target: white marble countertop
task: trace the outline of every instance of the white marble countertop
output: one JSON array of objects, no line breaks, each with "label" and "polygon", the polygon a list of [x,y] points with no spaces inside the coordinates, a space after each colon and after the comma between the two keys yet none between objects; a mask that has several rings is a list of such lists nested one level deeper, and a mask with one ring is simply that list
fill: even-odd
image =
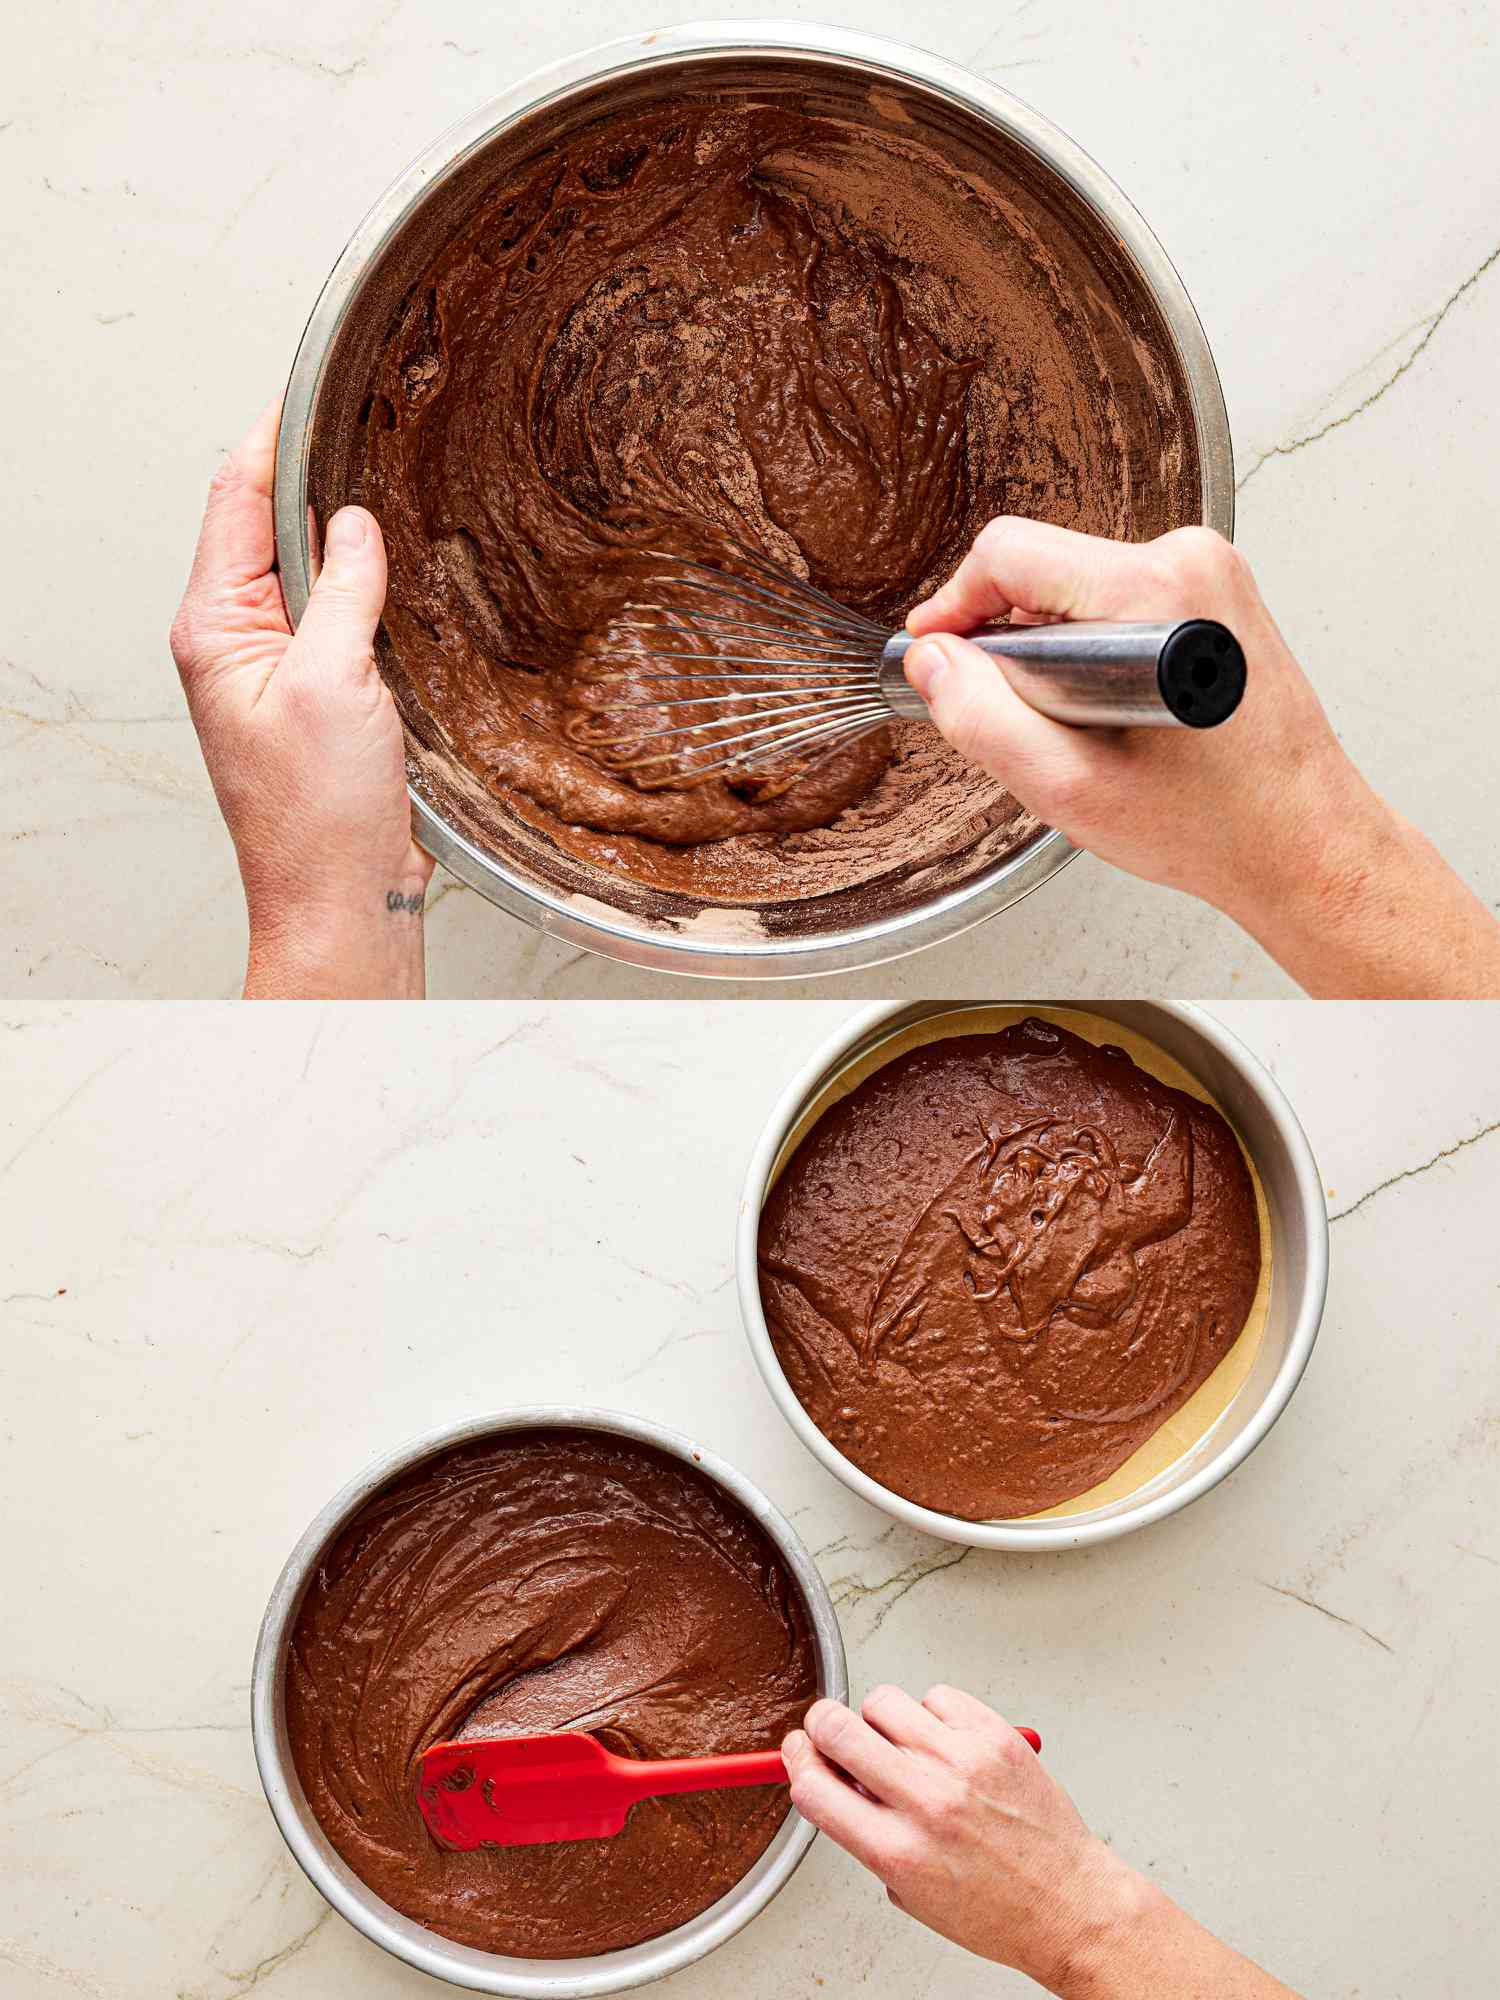
[{"label": "white marble countertop", "polygon": [[[331,1492],[392,1441],[478,1411],[523,1402],[594,1400],[693,1430],[770,1492],[820,1558],[841,1610],[854,1686],[947,1678],[989,1693],[1045,1731],[1049,1761],[1095,1824],[1203,1918],[1316,2000],[1469,2000],[1492,1986],[1497,1947],[1494,1663],[1500,1644],[1500,1395],[1495,1360],[1500,1063],[1485,1010],[1227,1004],[1216,1011],[1272,1065],[1308,1128],[1331,1197],[1333,1262],[1327,1317],[1308,1375],[1279,1426],[1233,1478],[1168,1523],[1089,1553],[1020,1559],[959,1550],[896,1529],[826,1475],[787,1430],[753,1369],[730,1283],[733,1216],[750,1143],[785,1077],[846,1010],[795,1002],[780,1007],[427,1008],[394,1022],[380,1009],[4,1009],[0,1192],[7,1223],[0,1653],[0,1988],[10,1999],[419,2000],[440,1990],[381,1954],[327,1910],[288,1857],[259,1794],[247,1725],[247,1683],[258,1618],[286,1553]],[[826,1840],[773,1905],[724,1950],[668,1983],[673,2000],[774,2000],[820,1993],[963,2000],[1035,1990],[918,1929]]]},{"label": "white marble countertop", "polygon": [[[0,690],[0,824],[8,878],[5,990],[54,997],[208,995],[233,991],[242,972],[243,922],[233,866],[164,643],[212,468],[286,374],[308,309],[354,223],[407,159],[457,116],[544,61],[656,20],[774,12],[777,6],[646,4],[637,23],[603,0],[516,11],[473,0],[332,0],[312,11],[298,0],[153,0],[100,11],[90,0],[57,0],[17,15],[0,90],[0,157],[13,192],[4,232],[9,315],[3,355],[9,559]],[[919,15],[894,0],[779,8],[924,42],[1025,96],[1091,150],[1142,210],[1175,258],[1206,325],[1226,386],[1241,478],[1239,539],[1357,760],[1492,902],[1500,899],[1490,768],[1500,725],[1500,683],[1474,580],[1493,563],[1500,288],[1492,158],[1500,67],[1495,0],[1436,0],[1417,15],[1340,0],[1269,0],[1258,6],[1088,0],[933,0]],[[1088,860],[982,931],[878,973],[845,976],[819,993],[984,994],[996,978],[1033,990],[1278,994],[1289,990],[1279,971],[1224,919]],[[433,894],[430,959],[435,994],[685,995],[694,989],[547,943],[449,879]]]}]

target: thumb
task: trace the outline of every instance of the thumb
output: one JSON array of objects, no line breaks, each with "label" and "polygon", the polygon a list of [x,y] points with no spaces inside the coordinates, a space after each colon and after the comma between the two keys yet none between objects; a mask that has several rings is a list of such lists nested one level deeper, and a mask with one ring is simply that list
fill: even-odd
[{"label": "thumb", "polygon": [[385,600],[387,568],[382,536],[375,518],[364,508],[352,506],[339,510],[329,519],[324,536],[322,565],[297,632],[297,642],[329,666],[367,663]]},{"label": "thumb", "polygon": [[1011,687],[999,665],[968,640],[945,632],[912,643],[904,658],[908,681],[928,702],[932,721],[941,733],[961,754],[1002,780],[1023,798],[1035,776],[1078,754],[1078,734],[1031,709]]}]

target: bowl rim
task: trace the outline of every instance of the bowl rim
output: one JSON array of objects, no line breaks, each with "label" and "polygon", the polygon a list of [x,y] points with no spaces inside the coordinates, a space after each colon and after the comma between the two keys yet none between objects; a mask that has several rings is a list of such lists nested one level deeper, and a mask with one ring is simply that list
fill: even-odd
[{"label": "bowl rim", "polygon": [[862,1007],[820,1043],[777,1096],[750,1156],[736,1221],[735,1274],[742,1321],[758,1369],[774,1401],[800,1441],[843,1484],[891,1517],[933,1537],[985,1549],[1034,1554],[1095,1546],[1166,1518],[1213,1489],[1245,1460],[1281,1417],[1308,1364],[1321,1322],[1328,1278],[1328,1227],[1326,1197],[1309,1140],[1278,1082],[1248,1047],[1209,1012],[1191,1003],[1148,1000],[1130,1003],[1158,1010],[1195,1031],[1243,1078],[1263,1103],[1289,1156],[1307,1239],[1307,1267],[1284,1358],[1252,1419],[1187,1480],[1098,1522],[1079,1517],[1035,1521],[977,1522],[921,1505],[882,1485],[841,1453],[812,1420],[787,1380],[773,1346],[760,1295],[758,1275],[758,1223],[774,1164],[808,1099],[842,1056],[886,1022],[924,1004],[938,1014],[1001,1004],[1070,1007],[1082,1012],[1111,1002],[1083,1000],[880,1002]]},{"label": "bowl rim", "polygon": [[[307,510],[312,420],[332,350],[363,281],[417,199],[454,172],[495,134],[531,114],[608,79],[694,58],[760,55],[852,65],[934,93],[1008,134],[1055,172],[1113,232],[1157,305],[1182,367],[1198,438],[1203,521],[1232,538],[1236,487],[1227,407],[1206,333],[1177,271],[1145,219],[1092,157],[1043,115],[991,81],[921,47],[831,24],[752,19],[687,22],[599,43],[534,71],[448,126],[377,198],[343,249],[311,310],[287,382],[277,443],[273,500],[277,562],[289,621],[296,627],[306,607],[312,572]],[[709,939],[684,930],[650,929],[597,901],[557,893],[487,852],[447,821],[415,786],[408,785],[414,836],[451,873],[511,915],[572,946],[645,969],[722,979],[800,979],[875,966],[961,934],[1021,900],[1066,865],[1076,851],[1065,835],[1051,828],[957,887],[907,911],[813,938]]]},{"label": "bowl rim", "polygon": [[680,1927],[634,1946],[584,1959],[526,1961],[460,1945],[407,1919],[365,1885],[336,1855],[306,1803],[284,1744],[281,1665],[306,1585],[331,1538],[369,1498],[401,1473],[454,1446],[509,1431],[560,1428],[624,1437],[677,1458],[724,1489],[768,1535],[798,1584],[807,1607],[822,1691],[838,1701],[848,1697],[847,1663],[842,1634],[826,1582],[790,1521],[757,1485],[697,1439],[648,1418],[599,1406],[540,1404],[509,1407],[431,1428],[386,1449],[336,1491],[298,1538],[270,1594],[256,1643],[251,1686],[252,1741],[259,1778],[274,1820],[294,1859],[325,1900],[367,1939],[409,1965],[461,1988],[523,2000],[565,2000],[629,1990],[681,1969],[713,1951],[749,1923],[784,1887],[816,1839],[817,1829],[792,1808],[763,1854],[723,1897]]}]

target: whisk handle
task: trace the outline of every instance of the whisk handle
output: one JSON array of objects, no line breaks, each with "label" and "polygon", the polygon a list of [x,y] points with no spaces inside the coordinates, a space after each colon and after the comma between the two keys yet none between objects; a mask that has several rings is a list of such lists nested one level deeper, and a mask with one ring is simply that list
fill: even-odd
[{"label": "whisk handle", "polygon": [[[1084,727],[1182,726],[1208,729],[1228,719],[1239,705],[1247,681],[1243,649],[1226,627],[1214,621],[1195,619],[1170,623],[1080,622],[984,628],[967,636],[998,665],[1017,694],[1034,709],[1058,721]],[[879,675],[882,694],[898,716],[926,716],[927,705],[905,680],[902,663],[913,638],[901,630],[884,647]]]}]

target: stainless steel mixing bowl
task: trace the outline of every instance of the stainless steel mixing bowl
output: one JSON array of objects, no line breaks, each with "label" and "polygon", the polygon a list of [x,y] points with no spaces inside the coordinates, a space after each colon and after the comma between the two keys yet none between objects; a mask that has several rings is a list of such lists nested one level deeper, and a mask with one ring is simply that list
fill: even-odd
[{"label": "stainless steel mixing bowl", "polygon": [[791,1810],[765,1851],[731,1891],[689,1922],[639,1945],[590,1957],[536,1961],[483,1952],[445,1939],[396,1911],[361,1881],[336,1853],[308,1806],[292,1760],[285,1717],[284,1663],[301,1600],[325,1549],[362,1505],[388,1482],[441,1451],[491,1435],[550,1427],[604,1432],[643,1444],[681,1460],[714,1481],[756,1521],[776,1547],[802,1592],[812,1628],[820,1694],[847,1699],[847,1672],[842,1638],[828,1590],[800,1539],[771,1501],[738,1472],[697,1442],[643,1418],[592,1408],[540,1406],[514,1409],[429,1433],[384,1454],[334,1496],[297,1543],[269,1599],[256,1650],[252,1683],[252,1731],[260,1777],[274,1817],[296,1861],[332,1906],[369,1939],[405,1962],[464,1989],[531,2000],[570,2000],[627,1990],[674,1972],[716,1948],[748,1923],[787,1882],[815,1838],[815,1828]]},{"label": "stainless steel mixing bowl", "polygon": [[737,1220],[736,1267],[741,1314],[757,1365],[780,1410],[802,1442],[845,1485],[901,1522],[942,1539],[984,1548],[1033,1553],[1099,1544],[1177,1512],[1220,1482],[1252,1452],[1286,1408],[1310,1357],[1322,1314],[1327,1285],[1328,1227],[1322,1182],[1306,1136],[1276,1080],[1242,1043],[1204,1010],[1184,1003],[1085,1001],[996,1003],[1068,1006],[1135,1031],[1172,1057],[1203,1084],[1227,1114],[1255,1164],[1269,1209],[1272,1273],[1266,1322],[1248,1375],[1223,1413],[1185,1454],[1144,1487],[1118,1500],[1066,1518],[975,1522],[922,1506],[880,1484],[845,1457],[813,1422],[786,1378],[772,1343],[760,1296],[757,1249],[760,1213],[786,1142],[835,1076],[911,1025],[982,1003],[880,1003],[859,1011],[820,1046],[791,1080],[767,1120],[750,1162]]},{"label": "stainless steel mixing bowl", "polygon": [[[1179,278],[1146,222],[1094,161],[1031,107],[962,68],[915,48],[835,27],[768,21],[695,23],[630,37],[567,59],[519,83],[444,133],[379,199],[350,241],[313,309],[287,387],[277,457],[275,503],[278,562],[289,616],[299,620],[310,590],[309,507],[320,514],[354,495],[322,466],[315,439],[353,434],[371,358],[404,291],[422,268],[442,218],[484,181],[487,155],[524,120],[564,118],[572,107],[673,71],[684,81],[723,80],[748,64],[787,82],[893,87],[1001,159],[1022,150],[1069,212],[1152,299],[1174,347],[1192,416],[1201,471],[1201,521],[1228,535],[1233,530],[1234,480],[1227,414],[1207,339]],[[497,801],[438,747],[417,741],[407,714],[415,836],[446,868],[511,914],[576,947],[648,968],[735,979],[799,977],[874,965],[958,934],[1023,898],[1064,865],[1074,851],[1064,835],[1044,828],[1010,853],[1005,835],[990,835],[963,857],[880,882],[878,896],[856,890],[747,912],[662,895],[571,860]]]}]

